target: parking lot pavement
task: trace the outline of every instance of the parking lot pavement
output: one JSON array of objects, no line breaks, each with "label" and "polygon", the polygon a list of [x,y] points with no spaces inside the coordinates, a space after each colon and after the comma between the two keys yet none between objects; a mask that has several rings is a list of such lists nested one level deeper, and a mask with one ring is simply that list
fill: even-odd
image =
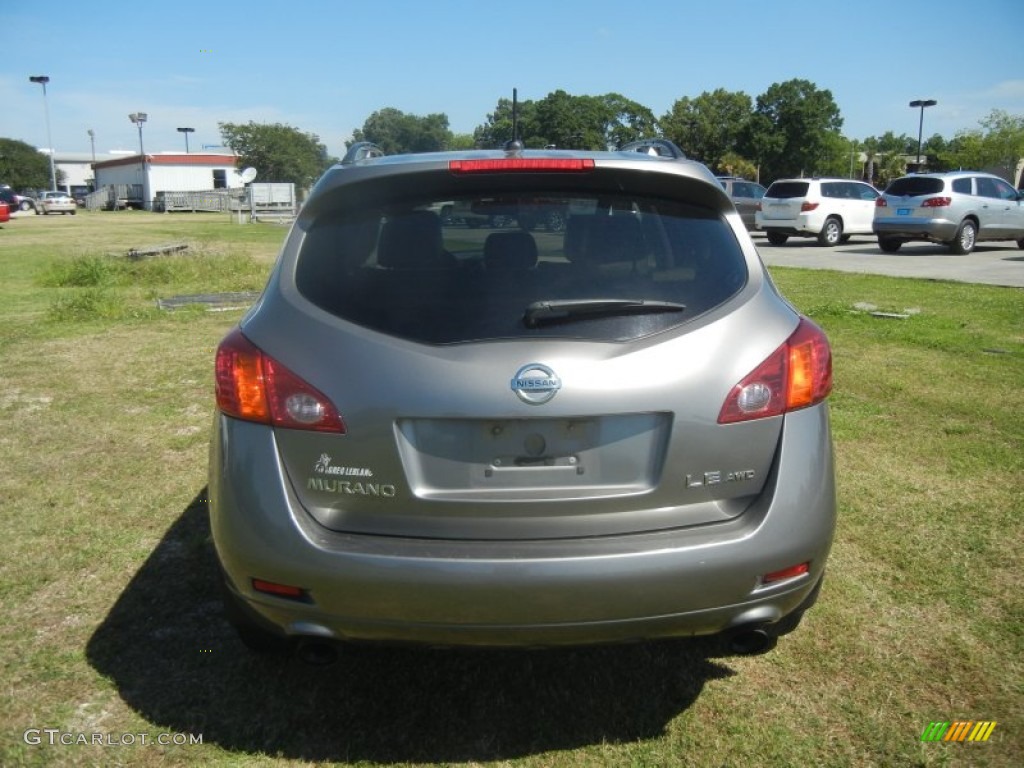
[{"label": "parking lot pavement", "polygon": [[854,236],[848,243],[833,247],[820,247],[814,239],[792,238],[783,246],[770,245],[763,234],[754,232],[752,238],[768,268],[776,266],[834,270],[838,271],[943,280],[1017,287],[1024,287],[1024,250],[1018,249],[1015,242],[980,243],[970,255],[954,255],[944,246],[925,243],[907,243],[895,254],[882,253],[873,237]]}]

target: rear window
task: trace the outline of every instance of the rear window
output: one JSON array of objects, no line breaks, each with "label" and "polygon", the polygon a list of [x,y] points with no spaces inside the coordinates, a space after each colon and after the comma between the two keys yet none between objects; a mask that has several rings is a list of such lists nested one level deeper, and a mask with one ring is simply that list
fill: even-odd
[{"label": "rear window", "polygon": [[[329,313],[366,328],[421,343],[442,344],[500,339],[557,338],[615,341],[634,339],[682,324],[725,302],[747,284],[746,261],[731,229],[713,210],[661,199],[600,196],[554,197],[547,192],[536,195],[405,201],[400,206],[324,212],[304,236],[296,267],[296,285],[304,297]],[[580,304],[571,312],[536,310],[541,302]],[[662,302],[656,307],[623,306],[623,302]]]},{"label": "rear window", "polygon": [[795,181],[791,182],[777,182],[770,185],[764,197],[779,198],[802,198],[807,196],[809,188],[809,182],[804,182]]},{"label": "rear window", "polygon": [[927,177],[905,177],[893,181],[886,190],[886,194],[897,196],[908,196],[913,197],[941,193],[945,184],[941,178]]}]

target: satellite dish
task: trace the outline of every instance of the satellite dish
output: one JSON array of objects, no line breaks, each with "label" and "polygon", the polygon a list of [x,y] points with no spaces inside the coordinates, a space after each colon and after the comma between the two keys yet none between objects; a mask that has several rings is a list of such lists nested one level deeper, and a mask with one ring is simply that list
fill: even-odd
[{"label": "satellite dish", "polygon": [[256,178],[257,174],[257,170],[252,167],[247,167],[241,171],[241,179],[244,184],[247,184],[251,182]]}]

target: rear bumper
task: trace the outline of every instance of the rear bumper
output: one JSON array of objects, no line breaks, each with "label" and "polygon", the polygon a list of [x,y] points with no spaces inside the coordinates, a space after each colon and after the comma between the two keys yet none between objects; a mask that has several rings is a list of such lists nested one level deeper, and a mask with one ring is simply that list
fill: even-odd
[{"label": "rear bumper", "polygon": [[900,217],[892,218],[875,219],[872,223],[872,230],[877,236],[914,240],[923,240],[942,243],[952,241],[955,237],[960,223],[942,219],[917,219]]},{"label": "rear bumper", "polygon": [[817,236],[821,231],[824,224],[824,218],[817,215],[809,216],[804,214],[792,219],[769,219],[759,216],[755,221],[757,228],[761,231],[782,234],[790,236]]},{"label": "rear bumper", "polygon": [[[327,530],[313,520],[294,497],[279,462],[271,429],[218,416],[211,453],[210,510],[215,547],[231,588],[246,605],[283,633],[336,639],[456,645],[524,646],[593,643],[671,636],[710,634],[753,623],[774,623],[800,607],[822,576],[835,525],[835,490],[827,410],[821,406],[787,415],[778,460],[761,496],[747,512],[727,522],[634,535],[536,541],[449,541],[341,534]],[[253,577],[307,589],[310,602],[297,602],[252,591]],[[767,586],[759,584],[760,575],[808,561],[809,573]]]}]

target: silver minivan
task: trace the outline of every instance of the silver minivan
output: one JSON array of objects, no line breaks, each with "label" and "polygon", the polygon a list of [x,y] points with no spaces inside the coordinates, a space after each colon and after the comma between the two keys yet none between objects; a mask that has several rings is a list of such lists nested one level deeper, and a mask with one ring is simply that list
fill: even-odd
[{"label": "silver minivan", "polygon": [[882,252],[894,253],[907,241],[925,241],[945,244],[956,254],[970,254],[978,241],[1016,240],[1019,248],[1024,249],[1024,195],[1004,180],[992,174],[966,171],[910,175],[893,181],[878,200],[874,213],[873,228]]},{"label": "silver minivan", "polygon": [[[763,650],[795,626],[819,593],[837,515],[827,397],[831,388],[831,355],[826,335],[778,294],[730,198],[702,164],[643,152],[487,151],[391,156],[358,145],[320,180],[296,219],[261,299],[221,343],[216,354],[216,416],[211,442],[209,489],[212,534],[223,574],[228,615],[250,647],[273,650],[297,645],[308,660],[329,659],[339,641],[408,642],[433,645],[542,646],[726,633],[739,651]],[[502,227],[475,227],[436,212],[451,202],[504,219]],[[564,230],[526,229],[506,222],[550,212],[567,213]]]}]

